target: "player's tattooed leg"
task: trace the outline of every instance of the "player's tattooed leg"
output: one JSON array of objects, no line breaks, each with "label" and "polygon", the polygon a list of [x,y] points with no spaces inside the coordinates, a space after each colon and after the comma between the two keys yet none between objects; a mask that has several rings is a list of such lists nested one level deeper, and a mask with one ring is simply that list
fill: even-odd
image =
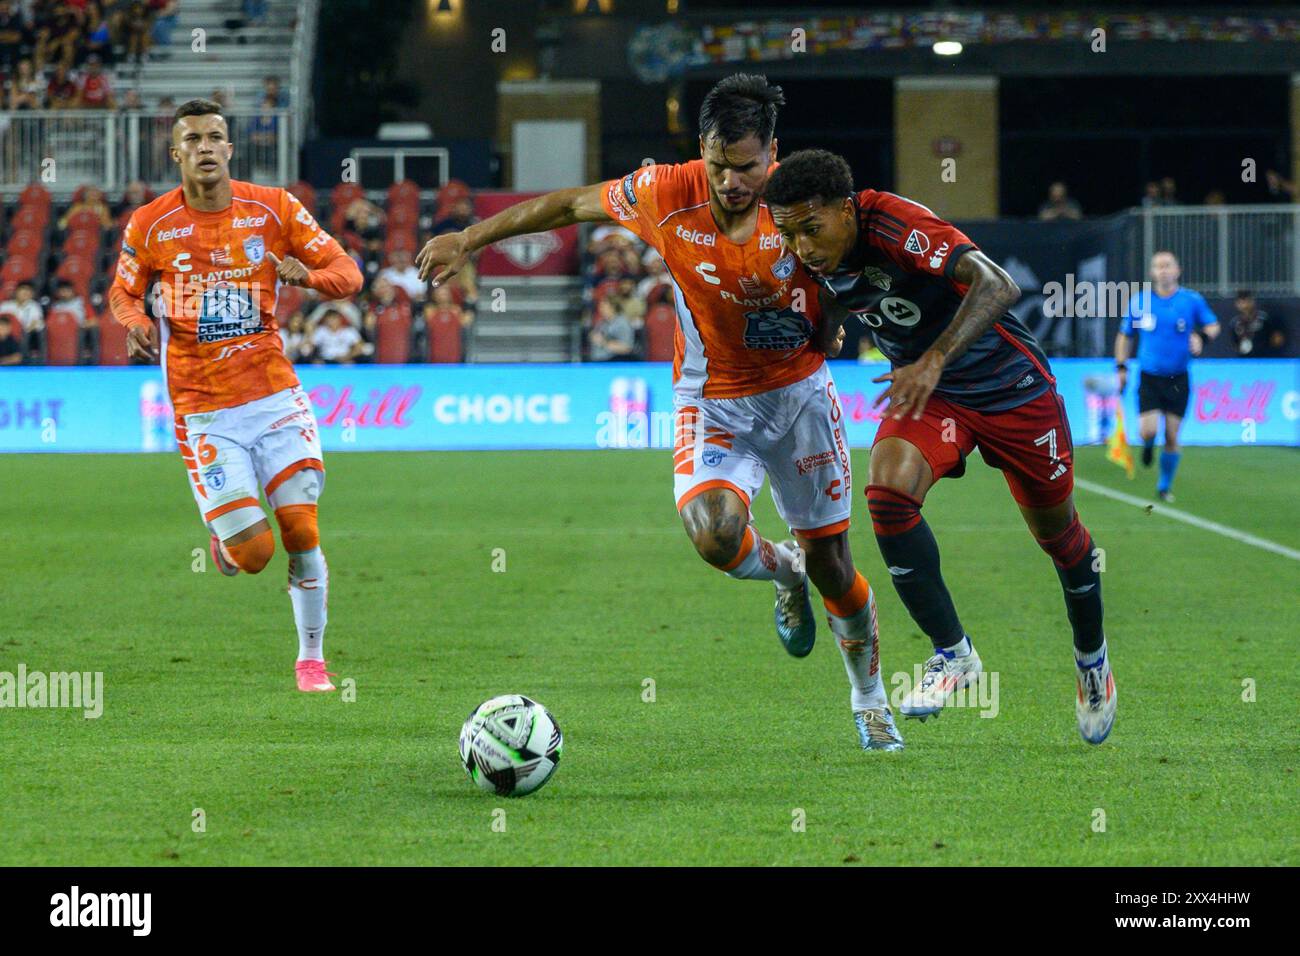
[{"label": "player's tattooed leg", "polygon": [[697,495],[680,512],[686,530],[701,557],[711,565],[721,568],[732,562],[739,554],[743,547],[750,518],[748,506],[736,493],[724,488],[714,488]]}]

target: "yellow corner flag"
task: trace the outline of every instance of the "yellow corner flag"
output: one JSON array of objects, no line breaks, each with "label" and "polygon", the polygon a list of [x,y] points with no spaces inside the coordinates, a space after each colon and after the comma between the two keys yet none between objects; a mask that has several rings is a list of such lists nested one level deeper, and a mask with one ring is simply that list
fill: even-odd
[{"label": "yellow corner flag", "polygon": [[1132,480],[1135,476],[1135,466],[1133,456],[1126,435],[1126,429],[1122,405],[1117,405],[1114,429],[1107,441],[1107,460],[1121,466],[1125,469],[1128,478]]}]

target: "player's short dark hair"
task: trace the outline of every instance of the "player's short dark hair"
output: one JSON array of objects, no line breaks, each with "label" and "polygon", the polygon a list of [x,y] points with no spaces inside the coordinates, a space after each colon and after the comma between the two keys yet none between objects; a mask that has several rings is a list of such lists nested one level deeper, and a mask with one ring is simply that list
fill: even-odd
[{"label": "player's short dark hair", "polygon": [[1179,262],[1177,255],[1172,250],[1165,248],[1161,248],[1153,251],[1150,258],[1154,259],[1156,256],[1163,255],[1167,255],[1174,259],[1176,263]]},{"label": "player's short dark hair", "polygon": [[209,115],[213,114],[223,116],[223,107],[215,101],[201,98],[197,98],[186,101],[176,108],[173,119],[173,125],[184,117]]},{"label": "player's short dark hair", "polygon": [[853,175],[847,161],[839,155],[820,149],[796,151],[783,159],[767,180],[764,190],[764,198],[768,204],[785,206],[814,199],[826,204],[834,203],[853,194]]},{"label": "player's short dark hair", "polygon": [[780,86],[770,85],[764,75],[738,73],[724,78],[709,91],[701,106],[699,116],[699,134],[702,139],[716,138],[724,147],[754,134],[763,145],[770,143],[774,134],[778,110],[786,102]]}]

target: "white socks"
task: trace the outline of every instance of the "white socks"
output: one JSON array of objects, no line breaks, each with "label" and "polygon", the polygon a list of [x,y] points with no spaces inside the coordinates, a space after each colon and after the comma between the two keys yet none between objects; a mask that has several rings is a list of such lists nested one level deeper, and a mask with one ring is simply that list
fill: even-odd
[{"label": "white socks", "polygon": [[740,551],[731,567],[723,569],[729,576],[739,579],[774,580],[783,587],[793,587],[803,581],[803,570],[795,570],[795,561],[800,555],[798,548],[770,542],[760,537],[750,525],[746,530]]},{"label": "white socks", "polygon": [[868,597],[867,604],[856,614],[848,618],[841,618],[828,612],[830,625],[839,645],[851,687],[851,705],[853,710],[883,709],[888,705],[887,696],[879,672],[878,624],[873,591]]},{"label": "white socks", "polygon": [[940,650],[948,658],[968,656],[973,651],[973,646],[968,636],[964,635],[962,640],[953,645]]},{"label": "white socks", "polygon": [[298,660],[323,660],[323,636],[327,621],[328,569],[320,546],[310,551],[289,555],[289,591],[299,638],[299,651]]}]

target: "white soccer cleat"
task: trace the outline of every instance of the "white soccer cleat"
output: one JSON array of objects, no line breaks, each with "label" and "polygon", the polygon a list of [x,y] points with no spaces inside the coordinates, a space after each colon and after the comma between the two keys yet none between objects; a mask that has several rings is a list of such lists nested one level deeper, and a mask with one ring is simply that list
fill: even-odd
[{"label": "white soccer cleat", "polygon": [[1076,664],[1077,691],[1076,714],[1079,731],[1084,740],[1095,745],[1106,740],[1113,727],[1117,709],[1117,694],[1107,652],[1102,657],[1096,664],[1085,666]]},{"label": "white soccer cleat", "polygon": [[957,690],[974,683],[982,670],[981,660],[972,645],[970,653],[963,656],[949,655],[940,650],[927,661],[920,684],[909,692],[899,704],[899,711],[904,717],[924,719],[938,714]]}]

